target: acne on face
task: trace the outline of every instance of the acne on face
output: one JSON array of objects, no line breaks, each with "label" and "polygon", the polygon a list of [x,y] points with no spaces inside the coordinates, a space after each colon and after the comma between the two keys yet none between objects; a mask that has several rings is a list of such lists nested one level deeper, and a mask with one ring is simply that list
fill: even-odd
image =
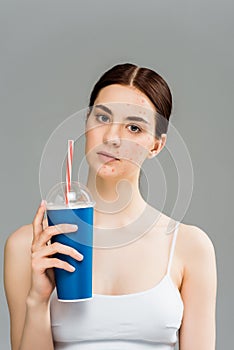
[{"label": "acne on face", "polygon": [[[101,164],[96,161],[96,166],[95,163],[95,157],[97,150],[104,147],[107,152],[109,145],[104,144],[103,137],[104,130],[108,128],[105,124],[97,125],[102,127],[96,127],[87,129],[86,138],[86,155],[90,153],[90,161],[87,159],[90,165],[96,167],[96,172],[105,176],[112,174],[116,176],[136,171],[136,167],[140,168],[144,160],[147,156],[149,149],[151,149],[154,142],[154,135],[151,135],[153,128],[155,109],[150,100],[135,88],[118,85],[117,84],[108,86],[102,89],[95,101],[95,105],[103,105],[108,107],[113,113],[113,117],[117,122],[121,122],[121,116],[140,116],[149,122],[149,125],[145,124],[143,125],[148,131],[141,134],[128,134],[127,132],[124,134],[127,139],[121,139],[121,144],[118,149],[111,149],[116,157],[122,159],[122,162],[118,163],[113,163]],[[125,123],[136,123],[130,120]],[[95,120],[93,114],[92,118]]]},{"label": "acne on face", "polygon": [[101,90],[100,91],[95,102],[95,104],[101,103],[116,103],[114,102],[121,103],[125,103],[127,107],[128,106],[135,105],[141,106],[155,113],[155,107],[148,97],[143,94],[140,90],[133,86],[125,86],[117,84],[113,84],[105,87]]},{"label": "acne on face", "polygon": [[121,151],[116,152],[116,156],[120,158],[120,161],[116,162],[111,162],[103,164],[99,160],[97,156],[95,146],[90,152],[90,159],[89,163],[91,168],[95,169],[95,172],[101,176],[108,176],[113,175],[119,177],[123,176],[125,177],[134,173],[139,170],[148,153],[148,150],[144,148],[140,144],[132,142],[130,144],[128,140],[124,140],[126,141],[122,141],[122,145],[120,147]]}]

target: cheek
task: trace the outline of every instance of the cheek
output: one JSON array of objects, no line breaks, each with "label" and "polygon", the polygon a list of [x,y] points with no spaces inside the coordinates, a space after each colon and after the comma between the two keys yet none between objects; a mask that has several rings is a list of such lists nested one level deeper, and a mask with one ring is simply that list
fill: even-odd
[{"label": "cheek", "polygon": [[142,163],[145,159],[148,153],[148,149],[141,144],[135,143],[131,145],[131,147],[128,145],[127,144],[122,154],[123,158],[130,161],[131,162],[136,165],[141,165]]},{"label": "cheek", "polygon": [[97,130],[90,130],[85,133],[86,138],[85,147],[86,153],[91,151],[101,143],[100,136],[96,131]]}]

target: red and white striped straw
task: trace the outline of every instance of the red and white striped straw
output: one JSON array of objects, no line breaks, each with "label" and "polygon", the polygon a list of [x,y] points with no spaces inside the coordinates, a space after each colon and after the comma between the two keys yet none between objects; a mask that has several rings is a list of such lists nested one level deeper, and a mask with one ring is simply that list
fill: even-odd
[{"label": "red and white striped straw", "polygon": [[68,140],[68,150],[66,168],[66,189],[65,196],[66,204],[70,203],[69,202],[69,194],[71,187],[72,169],[73,154],[74,148],[74,141],[72,140]]}]

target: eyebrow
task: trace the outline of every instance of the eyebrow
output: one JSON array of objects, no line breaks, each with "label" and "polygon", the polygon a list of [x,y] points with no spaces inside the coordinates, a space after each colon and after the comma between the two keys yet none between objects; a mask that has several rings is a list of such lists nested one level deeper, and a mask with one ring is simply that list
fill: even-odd
[{"label": "eyebrow", "polygon": [[143,118],[142,117],[134,116],[129,116],[124,119],[126,120],[135,121],[142,122],[146,124],[149,124],[149,122]]},{"label": "eyebrow", "polygon": [[[146,124],[149,124],[149,122],[143,118],[142,117],[134,116],[129,116],[124,119],[126,120],[135,121],[142,122]],[[112,116],[113,116],[113,114],[111,110],[107,107],[104,105],[99,104],[94,106],[95,108],[99,108],[103,110]]]},{"label": "eyebrow", "polygon": [[103,105],[100,104],[98,105],[93,106],[96,108],[99,108],[103,110],[113,116],[113,114],[111,110],[107,107]]}]

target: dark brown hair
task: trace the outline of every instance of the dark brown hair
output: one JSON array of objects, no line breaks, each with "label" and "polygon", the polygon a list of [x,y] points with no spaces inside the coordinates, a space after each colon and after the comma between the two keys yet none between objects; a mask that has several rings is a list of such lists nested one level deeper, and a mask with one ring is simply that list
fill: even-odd
[{"label": "dark brown hair", "polygon": [[139,67],[133,64],[126,63],[114,66],[103,74],[96,83],[91,93],[90,98],[89,107],[92,108],[101,89],[112,84],[118,84],[126,86],[134,86],[148,97],[155,107],[156,111],[156,137],[160,138],[162,133],[166,133],[168,128],[168,124],[172,108],[172,96],[168,85],[162,77],[157,73],[149,68]]}]

